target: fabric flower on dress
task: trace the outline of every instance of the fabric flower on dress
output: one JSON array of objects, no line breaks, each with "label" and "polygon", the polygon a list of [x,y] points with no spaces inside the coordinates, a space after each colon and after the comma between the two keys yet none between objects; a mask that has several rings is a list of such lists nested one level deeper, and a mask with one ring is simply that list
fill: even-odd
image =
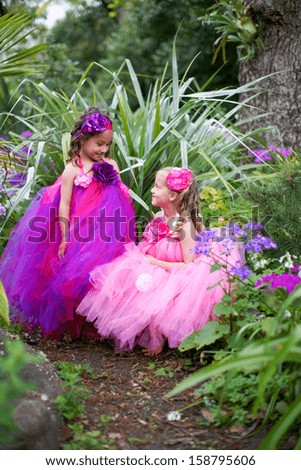
[{"label": "fabric flower on dress", "polygon": [[152,275],[147,273],[141,273],[137,278],[135,284],[136,288],[141,292],[145,292],[149,290],[151,286],[152,282]]},{"label": "fabric flower on dress", "polygon": [[102,162],[100,163],[93,163],[92,167],[94,174],[94,179],[101,182],[106,185],[109,184],[114,184],[120,181],[120,179],[117,172],[114,167],[114,166],[106,162]]},{"label": "fabric flower on dress", "polygon": [[90,175],[82,173],[82,174],[77,175],[77,176],[74,181],[74,185],[76,186],[80,186],[84,188],[87,188],[92,182],[92,178]]},{"label": "fabric flower on dress", "polygon": [[166,179],[166,183],[167,185],[171,190],[179,192],[184,190],[187,189],[190,184],[192,180],[193,175],[191,171],[185,168],[181,168],[183,169],[175,169],[171,171],[168,175]]},{"label": "fabric flower on dress", "polygon": [[171,232],[168,226],[165,221],[164,221],[159,217],[158,217],[154,219],[148,224],[147,230],[143,233],[143,238],[147,240],[150,243],[155,243],[162,239],[167,237],[167,235]]}]

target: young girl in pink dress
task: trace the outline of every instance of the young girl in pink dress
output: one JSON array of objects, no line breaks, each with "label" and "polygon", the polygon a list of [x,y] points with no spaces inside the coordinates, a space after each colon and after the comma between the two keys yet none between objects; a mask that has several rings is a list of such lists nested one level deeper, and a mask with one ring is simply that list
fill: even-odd
[{"label": "young girl in pink dress", "polygon": [[10,304],[11,321],[20,323],[29,331],[39,326],[43,335],[58,338],[65,332],[75,338],[80,335],[84,320],[75,314],[75,309],[89,289],[89,272],[96,266],[111,262],[115,258],[123,253],[126,243],[135,241],[134,208],[128,189],[121,181],[117,164],[109,155],[109,148],[113,137],[112,122],[96,108],[88,108],[80,118],[71,131],[70,161],[61,175],[53,185],[45,188],[38,192],[25,214],[13,230],[1,260],[0,277],[4,285]]},{"label": "young girl in pink dress", "polygon": [[77,312],[93,323],[101,339],[112,338],[118,350],[131,350],[138,344],[150,355],[160,353],[166,340],[170,348],[176,348],[185,337],[204,326],[208,321],[216,319],[213,312],[214,305],[220,301],[227,287],[227,280],[222,270],[211,271],[212,264],[222,261],[234,266],[241,259],[238,247],[234,245],[230,255],[225,253],[222,243],[212,242],[210,256],[203,254],[197,256],[193,250],[196,244],[195,237],[201,228],[198,222],[199,193],[196,181],[191,171],[187,169],[164,168],[157,173],[152,193],[152,206],[163,208],[148,225],[138,246],[128,245],[125,253],[109,265],[97,267],[90,274],[92,288],[79,305]]}]

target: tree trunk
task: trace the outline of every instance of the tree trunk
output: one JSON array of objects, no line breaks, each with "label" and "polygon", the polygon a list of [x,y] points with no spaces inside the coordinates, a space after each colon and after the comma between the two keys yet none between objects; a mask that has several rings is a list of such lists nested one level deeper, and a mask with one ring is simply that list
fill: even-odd
[{"label": "tree trunk", "polygon": [[1,1],[0,2],[0,16],[3,16],[6,12],[6,10],[3,3],[5,2]]},{"label": "tree trunk", "polygon": [[[256,123],[261,127],[266,126],[275,126],[273,130],[261,136],[268,145],[283,146],[301,151],[300,131],[301,127],[301,0],[244,0],[257,22],[260,18],[264,23],[264,30],[263,34],[264,50],[258,50],[254,59],[240,63],[239,80],[242,85],[257,78],[277,72],[281,72],[261,81],[260,85],[268,91],[261,94],[253,100],[250,104],[269,114]],[[244,130],[252,129],[252,124],[244,125]],[[251,114],[258,114],[258,110],[252,109]]]}]

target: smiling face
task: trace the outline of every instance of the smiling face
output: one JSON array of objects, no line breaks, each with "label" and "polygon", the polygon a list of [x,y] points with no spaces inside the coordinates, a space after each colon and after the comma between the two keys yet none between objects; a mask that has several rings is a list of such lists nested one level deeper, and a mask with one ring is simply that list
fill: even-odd
[{"label": "smiling face", "polygon": [[175,195],[174,192],[169,189],[166,184],[166,178],[168,173],[165,171],[159,171],[156,176],[154,186],[151,191],[152,197],[152,205],[156,207],[161,207],[163,208],[170,204],[174,199]]},{"label": "smiling face", "polygon": [[82,136],[80,140],[81,146],[81,155],[83,158],[87,158],[95,162],[101,161],[103,157],[106,157],[109,147],[112,142],[113,132],[112,130],[107,130],[103,132],[96,134],[86,139]]}]

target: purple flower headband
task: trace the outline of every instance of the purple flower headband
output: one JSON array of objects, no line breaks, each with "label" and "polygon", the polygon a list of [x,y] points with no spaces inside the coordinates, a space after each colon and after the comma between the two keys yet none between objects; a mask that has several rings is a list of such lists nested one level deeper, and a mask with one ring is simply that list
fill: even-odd
[{"label": "purple flower headband", "polygon": [[189,169],[183,168],[181,169],[175,168],[168,174],[166,179],[166,183],[169,189],[174,190],[172,191],[180,192],[188,188],[191,182],[193,177],[193,173]]},{"label": "purple flower headband", "polygon": [[74,134],[74,138],[78,138],[80,135],[90,133],[101,133],[107,130],[112,130],[112,123],[110,119],[99,112],[95,112],[95,113],[86,116],[84,121],[80,129]]}]

